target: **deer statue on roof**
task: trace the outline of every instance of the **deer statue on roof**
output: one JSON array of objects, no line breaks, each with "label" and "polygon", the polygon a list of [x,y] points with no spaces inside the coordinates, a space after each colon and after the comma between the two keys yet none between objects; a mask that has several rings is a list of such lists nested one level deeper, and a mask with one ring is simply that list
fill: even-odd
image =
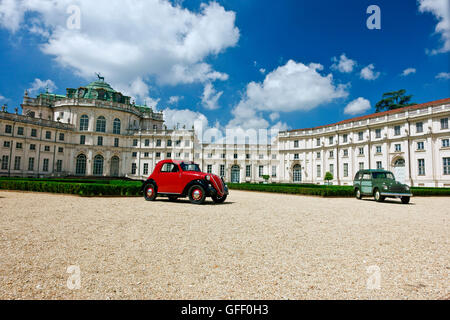
[{"label": "deer statue on roof", "polygon": [[104,82],[105,81],[105,77],[103,77],[99,74],[101,73],[96,73],[97,76],[99,80]]}]

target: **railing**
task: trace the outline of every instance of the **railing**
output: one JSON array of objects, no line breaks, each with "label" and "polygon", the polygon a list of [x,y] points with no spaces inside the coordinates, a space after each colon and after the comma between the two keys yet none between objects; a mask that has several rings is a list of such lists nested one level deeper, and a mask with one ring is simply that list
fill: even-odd
[{"label": "railing", "polygon": [[41,126],[55,128],[65,130],[74,130],[75,128],[73,125],[67,124],[62,123],[44,119],[36,118],[15,114],[8,113],[4,112],[0,112],[0,119],[13,121],[22,123],[33,124]]}]

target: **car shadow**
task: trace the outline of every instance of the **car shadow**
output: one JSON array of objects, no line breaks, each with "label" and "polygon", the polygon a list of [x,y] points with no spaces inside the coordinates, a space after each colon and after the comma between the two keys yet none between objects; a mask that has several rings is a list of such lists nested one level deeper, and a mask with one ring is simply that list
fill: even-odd
[{"label": "car shadow", "polygon": [[[396,205],[409,206],[415,205],[414,203],[404,204],[400,201],[402,200],[387,200],[387,199],[382,202],[379,203],[383,203]],[[376,200],[372,199],[362,199],[363,201],[372,202],[377,202]]]},{"label": "car shadow", "polygon": [[[193,205],[189,200],[185,199],[179,199],[175,201],[172,201],[168,199],[160,198],[159,200],[158,198],[153,202],[169,203],[173,203],[186,204]],[[226,205],[230,205],[235,203],[233,202],[227,201],[223,202],[225,203],[217,204],[212,201],[208,201],[208,200],[202,205],[211,206],[216,206],[221,205],[219,206]]]}]

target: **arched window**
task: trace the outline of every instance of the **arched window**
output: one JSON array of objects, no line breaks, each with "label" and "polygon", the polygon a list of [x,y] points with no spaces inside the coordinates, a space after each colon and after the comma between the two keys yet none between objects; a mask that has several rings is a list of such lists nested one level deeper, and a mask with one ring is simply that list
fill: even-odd
[{"label": "arched window", "polygon": [[101,116],[99,117],[98,118],[96,124],[96,132],[106,132],[106,121],[105,117]]},{"label": "arched window", "polygon": [[104,159],[101,155],[97,155],[94,159],[93,171],[93,175],[95,175],[99,176],[103,175],[103,171]]},{"label": "arched window", "polygon": [[121,123],[120,119],[115,119],[113,123],[113,134],[120,134],[121,127]]},{"label": "arched window", "polygon": [[295,165],[293,169],[293,182],[296,183],[301,182],[302,180],[301,166],[299,165]]},{"label": "arched window", "polygon": [[89,117],[86,115],[82,115],[80,119],[80,131],[88,131],[89,121]]},{"label": "arched window", "polygon": [[82,176],[86,175],[86,157],[84,154],[80,154],[76,159],[76,175],[78,175]]},{"label": "arched window", "polygon": [[110,172],[110,176],[114,177],[118,177],[119,175],[119,165],[120,159],[116,156],[115,156],[111,158],[111,165]]}]

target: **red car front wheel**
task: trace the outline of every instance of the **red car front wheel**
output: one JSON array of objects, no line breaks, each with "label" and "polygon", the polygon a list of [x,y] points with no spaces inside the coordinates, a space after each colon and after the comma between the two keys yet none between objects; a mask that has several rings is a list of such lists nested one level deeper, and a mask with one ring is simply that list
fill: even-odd
[{"label": "red car front wheel", "polygon": [[199,185],[193,185],[189,190],[189,198],[191,203],[196,204],[202,204],[205,202],[206,196],[205,191],[203,187]]}]

